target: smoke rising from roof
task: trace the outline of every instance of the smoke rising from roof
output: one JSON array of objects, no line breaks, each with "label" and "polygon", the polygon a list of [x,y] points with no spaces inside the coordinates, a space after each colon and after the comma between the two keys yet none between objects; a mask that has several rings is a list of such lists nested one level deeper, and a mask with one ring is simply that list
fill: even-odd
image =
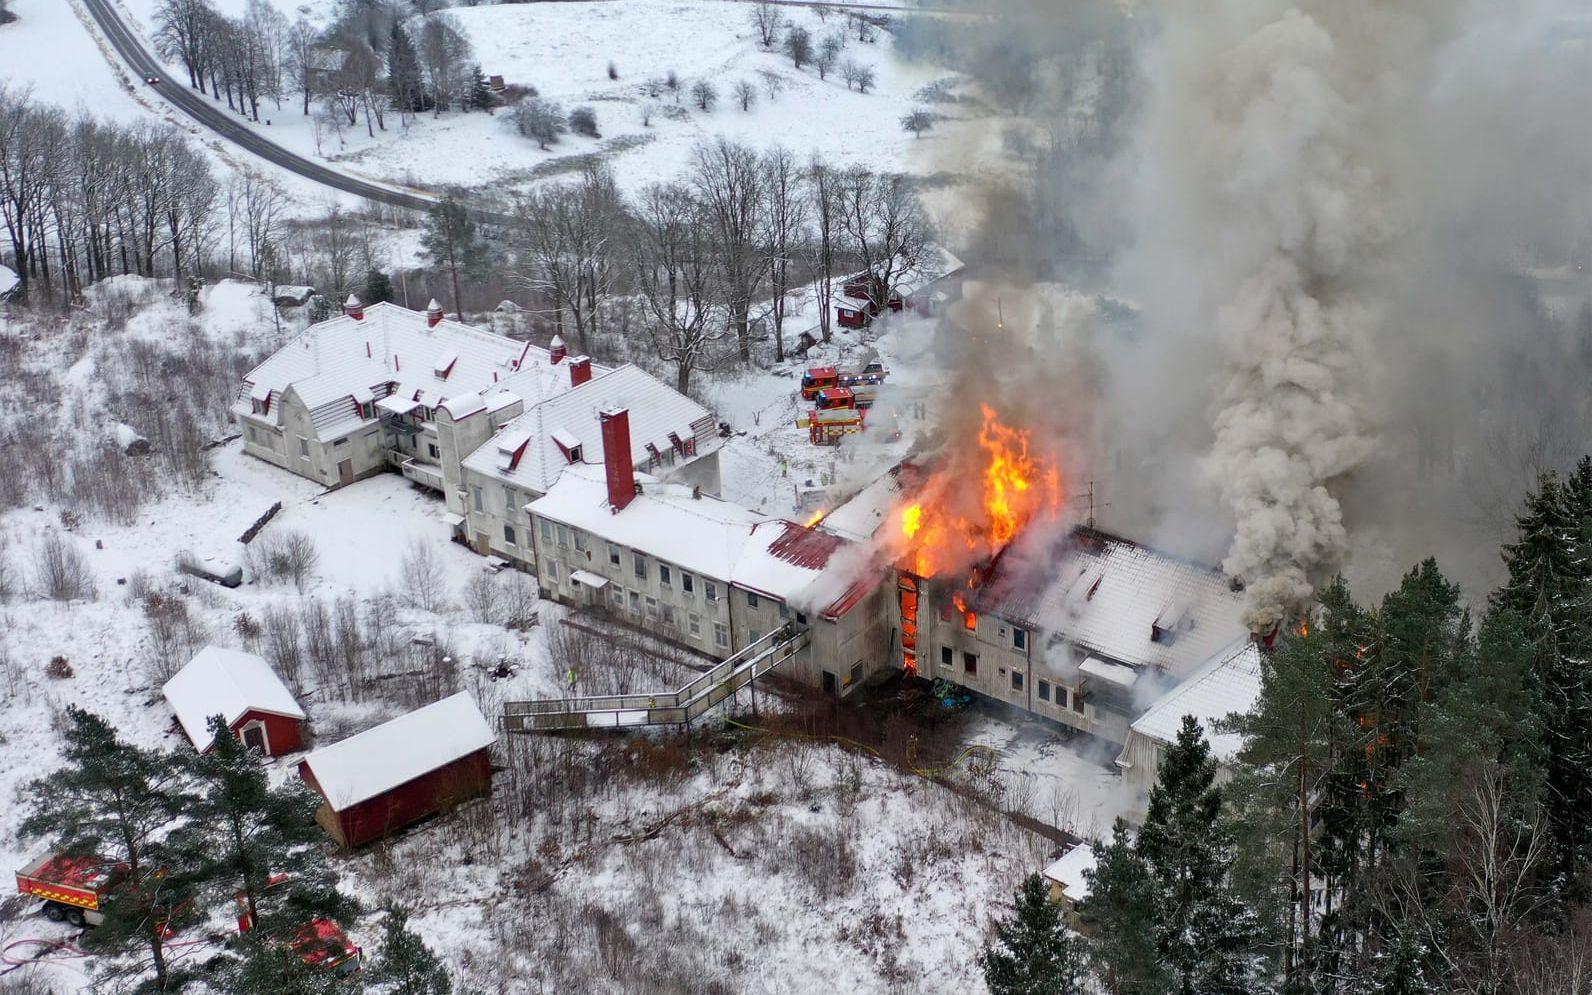
[{"label": "smoke rising from roof", "polygon": [[[1099,370],[1103,446],[1091,471],[1112,507],[1106,524],[1167,548],[1214,557],[1250,584],[1252,626],[1266,628],[1308,598],[1313,585],[1348,564],[1351,580],[1384,587],[1418,557],[1434,552],[1475,591],[1494,579],[1496,543],[1535,470],[1569,461],[1589,430],[1587,375],[1592,366],[1592,133],[1578,104],[1592,88],[1592,22],[1569,0],[1237,0],[1217,5],[1174,0],[1136,9],[1089,2],[1036,13],[1023,4],[968,35],[961,65],[977,76],[993,51],[1036,59],[1025,87],[997,77],[979,88],[1014,117],[989,116],[1025,165],[1020,183],[987,182],[985,216],[968,261],[1019,280],[1056,281],[1119,295],[1139,308],[1133,326],[1086,335]],[[1019,113],[1040,122],[1015,138]],[[1057,38],[1061,57],[1046,56],[1046,38]]]}]

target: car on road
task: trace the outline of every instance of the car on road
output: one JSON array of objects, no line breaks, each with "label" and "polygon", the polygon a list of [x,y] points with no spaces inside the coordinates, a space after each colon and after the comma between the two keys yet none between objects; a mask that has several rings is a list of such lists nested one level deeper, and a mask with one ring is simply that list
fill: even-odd
[{"label": "car on road", "polygon": [[145,76],[145,82],[150,85],[158,85],[161,81],[159,77],[154,75]]}]

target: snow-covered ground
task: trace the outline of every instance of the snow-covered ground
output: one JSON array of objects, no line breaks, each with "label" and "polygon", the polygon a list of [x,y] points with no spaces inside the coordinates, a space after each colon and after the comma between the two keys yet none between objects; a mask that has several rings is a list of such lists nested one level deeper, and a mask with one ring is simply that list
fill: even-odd
[{"label": "snow-covered ground", "polygon": [[[952,119],[916,140],[899,125],[903,114],[923,104],[923,88],[956,77],[946,69],[897,59],[883,30],[867,43],[850,34],[840,59],[874,69],[877,83],[866,95],[848,87],[837,70],[821,81],[812,64],[797,72],[786,55],[762,49],[749,20],[750,5],[686,0],[581,0],[573,2],[463,6],[446,11],[463,29],[485,74],[502,75],[510,86],[529,86],[565,109],[588,105],[596,112],[601,139],[567,135],[546,151],[514,131],[509,112],[426,114],[404,122],[389,112],[386,130],[370,136],[364,121],[352,126],[304,116],[293,98],[268,111],[271,123],[250,125],[285,147],[367,178],[425,187],[461,186],[513,191],[568,173],[595,156],[609,162],[625,190],[682,175],[696,143],[721,136],[762,148],[782,145],[802,157],[814,156],[837,166],[860,164],[885,170],[927,171],[965,137]],[[822,20],[808,8],[788,7],[784,13],[819,39],[830,32],[846,35],[845,18],[835,13]],[[283,13],[324,25],[331,13],[329,0],[278,0]],[[153,30],[156,0],[121,0],[147,37]],[[690,88],[703,79],[718,90],[718,105],[706,113],[692,104]],[[742,80],[756,87],[755,103],[745,112],[731,92]],[[651,96],[673,70],[681,84]],[[228,0],[222,7],[242,7],[241,0]],[[620,78],[608,78],[610,61]]]}]

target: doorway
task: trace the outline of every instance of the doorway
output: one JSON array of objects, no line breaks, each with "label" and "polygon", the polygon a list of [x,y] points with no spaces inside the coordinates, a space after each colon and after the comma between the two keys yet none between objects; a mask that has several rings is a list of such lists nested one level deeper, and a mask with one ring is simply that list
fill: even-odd
[{"label": "doorway", "polygon": [[339,486],[346,486],[352,483],[354,478],[353,474],[352,459],[344,459],[338,463]]},{"label": "doorway", "polygon": [[256,722],[244,727],[241,731],[242,740],[246,748],[256,751],[262,754],[268,754],[268,744],[263,724]]},{"label": "doorway", "polygon": [[838,681],[837,677],[834,673],[824,670],[821,676],[821,686],[824,693],[830,695],[838,695]]}]

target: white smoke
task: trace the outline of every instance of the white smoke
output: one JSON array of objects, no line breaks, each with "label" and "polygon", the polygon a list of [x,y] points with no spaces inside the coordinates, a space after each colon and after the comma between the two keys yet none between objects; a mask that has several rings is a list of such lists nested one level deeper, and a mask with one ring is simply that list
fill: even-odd
[{"label": "white smoke", "polygon": [[1252,628],[1267,629],[1309,599],[1313,580],[1338,567],[1349,545],[1335,486],[1372,453],[1375,429],[1366,386],[1367,357],[1386,329],[1384,258],[1405,234],[1418,207],[1418,168],[1399,132],[1424,94],[1441,34],[1437,22],[1458,4],[1412,0],[1243,0],[1218,6],[1184,1],[1163,8],[1161,31],[1147,61],[1152,89],[1136,153],[1140,171],[1138,262],[1180,271],[1175,282],[1156,275],[1154,310],[1214,339],[1223,367],[1216,389],[1214,435],[1204,469],[1236,527],[1223,569],[1250,582]]}]

